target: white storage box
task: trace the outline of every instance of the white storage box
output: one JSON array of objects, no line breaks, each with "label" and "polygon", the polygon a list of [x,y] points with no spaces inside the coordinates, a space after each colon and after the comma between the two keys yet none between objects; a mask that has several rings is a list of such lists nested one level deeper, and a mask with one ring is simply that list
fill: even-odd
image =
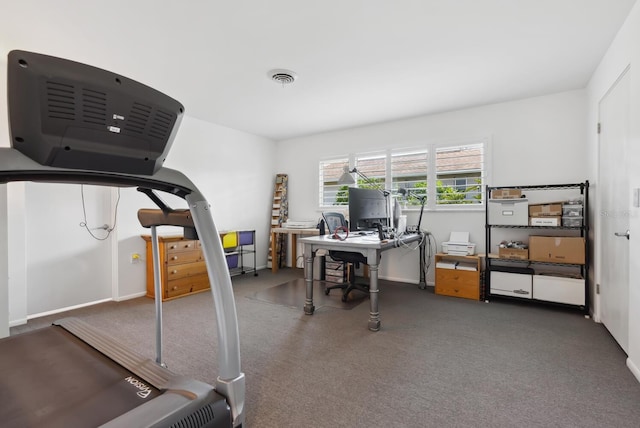
[{"label": "white storage box", "polygon": [[530,217],[530,226],[562,226],[562,217],[558,216],[548,216],[546,217]]},{"label": "white storage box", "polygon": [[491,271],[490,284],[490,293],[492,294],[509,296],[521,298],[532,299],[532,275],[528,274],[514,273]]},{"label": "white storage box", "polygon": [[488,202],[488,220],[490,225],[509,225],[528,226],[529,222],[528,203],[527,199],[521,198],[523,199],[490,199]]},{"label": "white storage box", "polygon": [[582,306],[585,305],[585,284],[584,279],[554,276],[548,275],[533,275],[533,298],[535,299]]}]

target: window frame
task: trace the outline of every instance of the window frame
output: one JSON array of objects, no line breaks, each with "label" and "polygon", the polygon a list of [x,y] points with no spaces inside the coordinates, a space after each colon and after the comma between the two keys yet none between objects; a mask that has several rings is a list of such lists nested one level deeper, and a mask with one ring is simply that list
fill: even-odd
[{"label": "window frame", "polygon": [[[492,141],[490,136],[473,137],[427,143],[419,146],[385,149],[351,153],[344,155],[321,159],[318,164],[320,170],[323,164],[348,160],[348,167],[351,171],[357,164],[357,159],[370,158],[380,156],[385,156],[385,178],[384,189],[391,190],[391,198],[397,197],[397,188],[393,188],[394,182],[391,169],[393,157],[414,153],[426,153],[427,158],[426,181],[426,188],[427,200],[424,207],[425,211],[482,211],[486,209],[485,191],[486,187],[491,185],[492,157],[491,151]],[[480,203],[437,204],[437,181],[438,173],[436,165],[438,150],[464,146],[478,145],[482,145],[482,163],[479,188]],[[323,205],[324,185],[320,172],[319,193],[319,210],[334,209],[346,209],[349,205]],[[421,205],[412,205],[400,202],[404,211],[420,211]],[[357,183],[359,178],[356,174],[355,178]]]}]

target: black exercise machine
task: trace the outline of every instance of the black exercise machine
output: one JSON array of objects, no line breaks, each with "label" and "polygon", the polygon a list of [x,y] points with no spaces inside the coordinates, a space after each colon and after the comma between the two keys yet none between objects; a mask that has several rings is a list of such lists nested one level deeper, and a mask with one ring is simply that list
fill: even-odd
[{"label": "black exercise machine", "polygon": [[[157,304],[157,361],[140,357],[100,331],[77,319],[65,318],[48,327],[0,340],[0,419],[2,426],[23,427],[39,426],[56,427],[220,427],[241,426],[244,420],[244,375],[241,371],[237,317],[231,282],[222,247],[207,201],[192,182],[180,172],[162,167],[185,110],[179,102],[151,88],[117,74],[68,60],[24,51],[11,51],[8,57],[8,96],[11,148],[0,148],[0,182],[24,181],[91,184],[120,187],[135,187],[149,196],[159,206],[160,210],[142,210],[137,214],[143,226],[153,228],[166,224],[185,227],[185,235],[200,239],[207,266],[217,320],[219,374],[214,386],[177,375],[163,367],[161,355],[161,305]],[[176,195],[188,201],[189,210],[173,210],[162,203],[155,191]]]}]

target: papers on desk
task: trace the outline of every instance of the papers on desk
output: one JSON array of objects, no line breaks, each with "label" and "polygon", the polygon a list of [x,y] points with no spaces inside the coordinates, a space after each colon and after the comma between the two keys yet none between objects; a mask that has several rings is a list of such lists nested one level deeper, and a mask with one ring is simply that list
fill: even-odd
[{"label": "papers on desk", "polygon": [[282,224],[282,227],[286,228],[297,229],[306,229],[315,228],[317,224],[318,223],[314,220],[288,220]]},{"label": "papers on desk", "polygon": [[471,271],[476,271],[478,267],[474,264],[469,262],[462,262],[446,260],[442,260],[436,263],[436,268],[447,269],[453,269]]}]

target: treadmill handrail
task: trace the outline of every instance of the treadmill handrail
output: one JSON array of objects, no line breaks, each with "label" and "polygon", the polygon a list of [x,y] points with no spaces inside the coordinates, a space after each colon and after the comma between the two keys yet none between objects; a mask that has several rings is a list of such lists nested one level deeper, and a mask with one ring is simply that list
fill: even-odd
[{"label": "treadmill handrail", "polygon": [[191,210],[196,230],[201,241],[213,296],[217,321],[218,343],[218,365],[219,373],[216,389],[228,398],[235,425],[241,424],[244,418],[244,375],[241,371],[237,314],[232,285],[220,239],[211,239],[218,236],[208,202],[196,186],[181,172],[163,167],[152,175],[142,175],[114,172],[60,168],[40,165],[14,148],[0,148],[0,183],[19,181],[86,184],[121,187],[141,187],[168,192],[186,200]]}]

